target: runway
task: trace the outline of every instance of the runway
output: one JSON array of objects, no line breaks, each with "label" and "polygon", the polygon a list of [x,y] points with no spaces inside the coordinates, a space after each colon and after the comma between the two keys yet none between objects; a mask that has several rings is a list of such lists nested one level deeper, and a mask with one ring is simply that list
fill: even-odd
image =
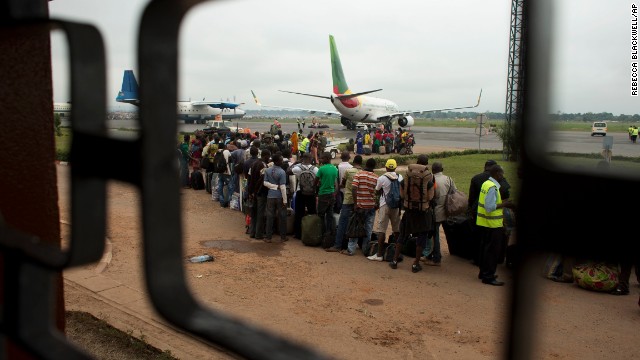
[{"label": "runway", "polygon": [[[459,149],[502,150],[502,142],[494,132],[484,136],[477,136],[474,128],[430,127],[413,126],[412,129],[417,145]],[[590,136],[590,127],[585,127],[585,132],[571,131],[553,131],[546,137],[535,139],[532,143],[542,146],[549,152],[581,153],[585,154],[598,153],[602,152],[604,136]],[[628,139],[627,132],[609,133],[606,138],[613,138],[613,155],[636,157],[640,155],[640,143],[633,144]],[[307,134],[311,131],[323,130],[331,135],[338,137],[354,138],[357,132],[353,130],[347,130],[343,125],[336,125],[329,128],[321,129],[304,128],[303,133]],[[267,131],[272,122],[256,121],[242,119],[232,123],[231,127],[236,126],[262,132]],[[139,127],[136,120],[107,120],[107,126],[114,133],[118,133],[118,129],[135,129]],[[204,128],[204,125],[185,124],[179,121],[178,126],[178,131],[191,132]],[[282,129],[285,133],[297,130],[297,125],[293,123],[282,123]],[[121,136],[136,136],[136,132],[119,131]],[[69,126],[68,121],[63,121],[63,126]]]}]

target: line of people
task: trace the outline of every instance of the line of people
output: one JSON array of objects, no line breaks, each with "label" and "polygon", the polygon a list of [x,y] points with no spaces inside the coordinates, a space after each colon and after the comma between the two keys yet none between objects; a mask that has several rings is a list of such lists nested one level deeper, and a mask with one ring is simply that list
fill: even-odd
[{"label": "line of people", "polygon": [[399,128],[395,131],[382,128],[373,128],[368,131],[361,132],[360,130],[357,131],[355,139],[355,150],[356,154],[363,154],[368,155],[370,149],[373,154],[386,154],[395,153],[404,155],[413,153],[412,150],[415,143],[414,134],[405,129]]},{"label": "line of people", "polygon": [[[268,242],[287,241],[287,219],[293,217],[293,238],[301,239],[303,216],[317,213],[322,219],[322,235],[330,246],[325,250],[352,256],[371,239],[377,239],[377,253],[367,257],[373,261],[382,261],[384,246],[389,225],[391,229],[389,238],[395,239],[395,253],[388,266],[397,269],[401,249],[409,238],[416,240],[416,255],[411,269],[414,273],[422,270],[421,263],[436,266],[441,266],[440,228],[447,218],[443,208],[446,194],[457,189],[453,179],[445,175],[442,162],[434,162],[429,173],[428,156],[419,154],[416,164],[410,164],[404,177],[396,172],[398,163],[390,158],[385,164],[385,174],[376,175],[377,159],[369,158],[365,163],[361,155],[356,155],[351,163],[351,153],[343,151],[339,165],[332,165],[329,153],[321,153],[316,164],[314,152],[298,150],[296,158],[301,161],[294,161],[291,150],[296,148],[291,141],[292,136],[283,136],[282,140],[270,134],[230,134],[225,138],[215,135],[208,137],[197,134],[194,140],[187,134],[178,146],[182,184],[188,187],[189,167],[199,172],[202,164],[197,155],[210,158],[209,165],[205,168],[213,200],[219,201],[222,207],[229,207],[234,193],[241,208],[248,214],[247,233],[250,238],[262,239]],[[500,286],[505,283],[496,279],[497,265],[503,263],[507,238],[515,226],[514,203],[510,201],[510,186],[504,176],[504,169],[493,160],[487,160],[483,171],[470,179],[468,216],[472,225],[471,243],[476,244],[474,262],[479,268],[478,277],[484,284]],[[411,205],[412,197],[407,177],[416,172],[426,172],[432,175],[417,208]],[[617,295],[629,295],[629,280],[634,264],[638,275],[637,258],[622,261],[619,286],[611,293]],[[394,181],[398,181],[403,201],[402,209],[388,206],[387,200]],[[346,233],[354,214],[358,214],[363,227],[363,236],[349,237]],[[212,170],[214,156],[218,152],[222,153],[227,165],[224,172],[218,174]],[[337,221],[333,213],[340,213]],[[432,210],[434,219],[429,219]]]},{"label": "line of people", "polygon": [[[451,189],[455,190],[455,184],[451,178],[443,174],[442,162],[433,163],[433,175],[429,169],[427,155],[418,155],[416,164],[408,165],[408,173],[430,173],[423,190],[413,195],[402,175],[396,173],[397,162],[390,158],[385,164],[385,173],[379,177],[375,172],[376,160],[370,157],[363,165],[362,155],[356,155],[352,164],[349,152],[341,153],[341,164],[331,165],[330,153],[321,153],[316,167],[313,152],[298,150],[300,161],[293,162],[291,158],[291,141],[280,142],[288,145],[278,146],[276,136],[268,134],[233,134],[224,139],[215,135],[210,139],[200,139],[198,133],[190,145],[188,134],[179,148],[183,160],[189,159],[194,171],[199,171],[199,164],[193,151],[186,150],[207,142],[201,151],[210,160],[206,169],[208,187],[212,194],[212,199],[220,202],[221,207],[229,207],[235,192],[238,204],[235,208],[242,208],[248,215],[247,232],[250,238],[274,241],[274,232],[280,233],[279,241],[287,241],[287,217],[291,216],[289,209],[293,210],[293,236],[300,240],[302,231],[302,218],[309,214],[318,214],[322,219],[322,234],[326,243],[334,244],[326,250],[353,256],[359,247],[374,236],[378,243],[378,252],[367,259],[381,261],[387,229],[391,225],[391,236],[395,241],[396,252],[390,266],[397,269],[400,250],[406,240],[412,237],[416,240],[416,255],[412,268],[413,273],[422,270],[420,260],[429,265],[440,266],[441,258],[439,228],[446,219],[444,212],[444,195]],[[490,161],[485,164],[486,170],[481,177],[476,176],[471,182],[470,199],[479,198],[469,208],[477,207],[474,213],[482,246],[478,260],[480,268],[479,278],[486,284],[503,285],[496,280],[495,271],[499,255],[497,249],[499,238],[497,229],[502,227],[502,208],[513,208],[508,201],[502,201],[500,186],[504,173],[501,167]],[[364,237],[350,238],[345,234],[353,213],[359,214],[364,225]],[[398,182],[401,190],[404,208],[388,206],[387,201],[394,180]],[[213,160],[217,152],[221,152],[227,165],[223,172],[215,173]],[[187,161],[181,161],[181,176],[183,185],[187,184],[185,178]],[[338,207],[340,215],[337,224],[333,213]],[[306,179],[310,173],[312,181]],[[420,204],[416,208],[411,203]]]}]

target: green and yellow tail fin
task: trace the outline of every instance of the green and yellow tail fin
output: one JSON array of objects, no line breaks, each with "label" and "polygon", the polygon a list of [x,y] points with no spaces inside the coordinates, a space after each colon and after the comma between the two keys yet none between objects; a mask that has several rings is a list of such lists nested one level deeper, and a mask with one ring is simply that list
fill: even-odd
[{"label": "green and yellow tail fin", "polygon": [[352,94],[346,82],[343,72],[339,56],[333,35],[329,35],[330,44],[331,60],[332,71],[333,85],[333,93],[342,95],[345,94]]}]

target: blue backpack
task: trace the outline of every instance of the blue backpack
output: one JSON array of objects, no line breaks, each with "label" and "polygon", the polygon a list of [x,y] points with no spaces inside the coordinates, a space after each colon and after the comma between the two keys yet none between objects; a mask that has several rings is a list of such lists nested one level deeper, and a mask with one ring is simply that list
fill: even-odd
[{"label": "blue backpack", "polygon": [[400,194],[400,187],[398,178],[392,179],[387,176],[391,182],[390,190],[385,196],[385,201],[388,207],[393,209],[400,208],[402,202]]}]

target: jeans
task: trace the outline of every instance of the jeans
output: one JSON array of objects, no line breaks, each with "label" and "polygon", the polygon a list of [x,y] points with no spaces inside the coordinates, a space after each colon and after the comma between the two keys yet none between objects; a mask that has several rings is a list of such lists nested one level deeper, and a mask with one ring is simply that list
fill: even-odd
[{"label": "jeans", "polygon": [[422,253],[423,256],[429,258],[435,262],[441,262],[442,254],[441,256],[440,239],[440,229],[441,223],[436,221],[435,226],[435,233],[433,239],[428,239],[425,247]]},{"label": "jeans", "polygon": [[235,173],[234,173],[230,176],[229,191],[229,197],[235,192],[239,192],[240,187],[239,184],[239,175]]},{"label": "jeans", "polygon": [[[220,204],[223,206],[227,206],[233,193],[232,194],[231,176],[226,174],[219,174],[218,179],[218,193]],[[228,190],[226,199],[224,193],[224,189],[226,186]]]},{"label": "jeans", "polygon": [[[365,211],[366,215],[365,225],[366,231],[366,236],[365,241],[370,241],[372,232],[375,218],[376,211],[375,207],[371,209],[359,209],[359,211]],[[350,254],[355,254],[358,238],[349,238],[348,246],[348,250]],[[352,211],[356,211],[355,207]]]},{"label": "jeans", "polygon": [[352,204],[343,204],[340,212],[340,216],[338,222],[335,242],[334,244],[334,248],[340,249],[342,248],[343,238],[345,235],[347,228],[352,212],[354,205]]},{"label": "jeans", "polygon": [[267,198],[266,203],[266,223],[265,238],[270,239],[273,234],[274,220],[277,216],[278,221],[278,225],[280,233],[282,239],[286,238],[286,215],[287,217],[286,207],[282,207],[282,198]]}]

